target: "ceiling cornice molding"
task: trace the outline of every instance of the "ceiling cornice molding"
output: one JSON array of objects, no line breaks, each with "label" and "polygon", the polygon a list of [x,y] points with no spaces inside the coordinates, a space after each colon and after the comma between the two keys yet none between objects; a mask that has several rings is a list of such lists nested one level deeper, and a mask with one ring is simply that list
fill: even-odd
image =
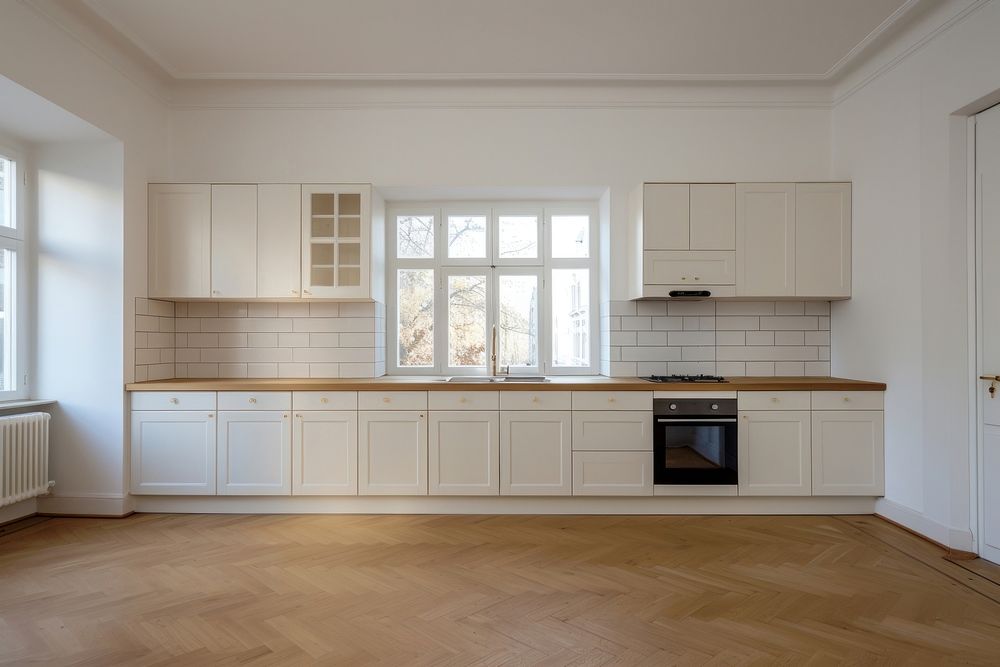
[{"label": "ceiling cornice molding", "polygon": [[831,101],[805,100],[743,100],[735,99],[714,101],[609,101],[605,102],[591,101],[539,102],[535,101],[429,102],[358,102],[266,103],[261,102],[229,103],[197,102],[173,103],[169,106],[175,110],[396,110],[450,110],[551,109],[631,109],[636,110],[659,109],[736,109],[740,108],[769,109],[793,108],[800,109],[829,109],[832,105]]},{"label": "ceiling cornice molding", "polygon": [[[722,84],[770,83],[778,85],[794,85],[823,83],[833,84],[844,71],[857,64],[868,48],[917,6],[929,0],[908,0],[881,23],[824,73],[807,74],[689,75],[684,74],[623,72],[615,73],[504,72],[492,73],[429,73],[271,72],[181,72],[166,58],[138,37],[119,21],[107,19],[94,8],[90,0],[82,0],[89,14],[112,28],[120,37],[152,62],[175,83],[202,81],[311,81],[401,83],[444,82],[470,85],[496,83],[524,82],[537,83],[588,83],[645,82],[671,84],[699,83]],[[33,3],[38,0],[20,0]]]},{"label": "ceiling cornice molding", "polygon": [[[890,72],[937,37],[967,19],[980,9],[994,1],[992,0],[977,0],[961,8],[942,22],[938,24],[893,56],[880,63],[874,64],[875,55],[867,62],[874,65],[871,71],[865,74],[842,91],[832,91],[832,108],[837,106],[885,74]],[[842,76],[839,82],[845,81],[848,77]]]}]

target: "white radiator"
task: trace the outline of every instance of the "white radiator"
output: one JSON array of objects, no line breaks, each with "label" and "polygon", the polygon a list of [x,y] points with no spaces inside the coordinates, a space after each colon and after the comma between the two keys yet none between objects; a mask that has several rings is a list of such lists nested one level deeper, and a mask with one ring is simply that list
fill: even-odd
[{"label": "white radiator", "polygon": [[48,493],[51,484],[48,479],[48,465],[49,445],[48,430],[50,414],[41,412],[0,417],[0,507],[13,504],[23,500]]}]

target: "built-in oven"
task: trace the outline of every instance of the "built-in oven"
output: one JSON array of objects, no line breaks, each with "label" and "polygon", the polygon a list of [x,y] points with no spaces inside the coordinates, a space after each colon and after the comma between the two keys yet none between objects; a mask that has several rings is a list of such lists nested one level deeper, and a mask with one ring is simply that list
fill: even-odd
[{"label": "built-in oven", "polygon": [[701,398],[687,398],[667,399],[655,398],[654,403],[654,484],[689,485],[735,485],[738,481],[737,420],[737,399]]}]

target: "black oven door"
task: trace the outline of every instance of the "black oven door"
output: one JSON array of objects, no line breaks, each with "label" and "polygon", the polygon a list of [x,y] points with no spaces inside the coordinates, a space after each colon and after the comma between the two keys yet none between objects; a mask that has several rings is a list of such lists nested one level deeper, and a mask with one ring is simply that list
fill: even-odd
[{"label": "black oven door", "polygon": [[737,422],[736,417],[700,418],[656,417],[654,432],[654,484],[692,485],[729,485],[738,483]]}]

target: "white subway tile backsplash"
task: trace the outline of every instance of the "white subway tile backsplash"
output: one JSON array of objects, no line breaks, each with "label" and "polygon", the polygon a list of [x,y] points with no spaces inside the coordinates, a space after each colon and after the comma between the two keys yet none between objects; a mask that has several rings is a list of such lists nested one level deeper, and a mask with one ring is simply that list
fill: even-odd
[{"label": "white subway tile backsplash", "polygon": [[218,336],[218,343],[219,347],[230,348],[236,347],[241,348],[248,346],[248,333],[220,333]]},{"label": "white subway tile backsplash", "polygon": [[245,334],[247,338],[247,346],[252,347],[269,347],[271,348],[278,347],[278,340],[279,334],[274,332],[254,332]]},{"label": "white subway tile backsplash", "polygon": [[638,301],[636,304],[636,315],[643,316],[647,315],[652,316],[665,316],[667,313],[667,305],[665,301]]},{"label": "white subway tile backsplash", "polygon": [[219,317],[247,317],[248,313],[248,304],[244,303],[224,302],[218,304]]},{"label": "white subway tile backsplash", "polygon": [[278,363],[247,363],[247,377],[254,378],[278,378]]},{"label": "white subway tile backsplash", "polygon": [[187,304],[188,308],[188,317],[195,318],[214,318],[219,316],[219,304],[212,302],[192,302]]},{"label": "white subway tile backsplash", "polygon": [[[805,301],[715,302],[641,302],[611,302],[606,305],[607,312],[619,313],[608,319],[607,333],[602,334],[602,369],[611,375],[624,376],[670,373],[708,373],[732,376],[757,375],[828,375],[830,366],[829,303]],[[621,320],[620,330],[610,331],[613,317]],[[662,311],[656,303],[665,304],[667,316],[652,314]]]},{"label": "white subway tile backsplash", "polygon": [[376,303],[339,303],[339,317],[346,318],[355,317],[359,318],[378,317],[376,313]]}]

